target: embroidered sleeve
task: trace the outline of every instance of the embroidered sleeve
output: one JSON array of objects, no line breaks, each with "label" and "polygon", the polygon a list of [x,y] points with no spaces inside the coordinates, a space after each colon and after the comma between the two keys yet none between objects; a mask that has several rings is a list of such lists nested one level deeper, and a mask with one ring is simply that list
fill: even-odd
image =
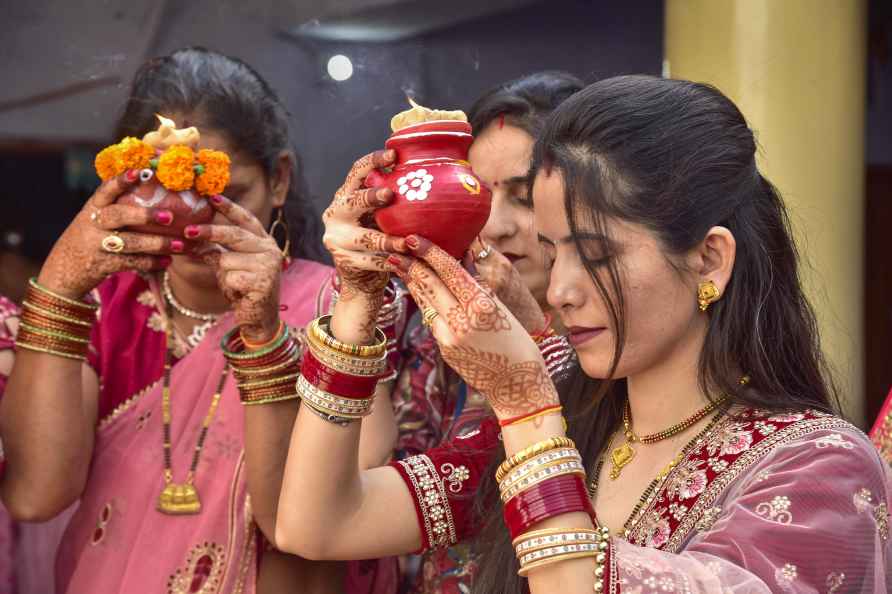
[{"label": "embroidered sleeve", "polygon": [[473,513],[474,500],[479,483],[500,443],[498,437],[498,426],[493,422],[484,422],[479,429],[461,438],[428,451],[390,464],[397,470],[413,497],[417,517],[422,536],[422,550],[450,546],[473,535],[478,525]]},{"label": "embroidered sleeve", "polygon": [[636,546],[615,538],[617,572],[622,591],[711,593],[715,592],[804,593],[845,592],[884,593],[892,584],[889,532],[890,474],[863,435],[853,428],[839,428],[816,433],[776,447],[771,453],[728,484],[726,496],[704,499],[698,510],[689,510],[697,516],[693,537],[675,553]]}]

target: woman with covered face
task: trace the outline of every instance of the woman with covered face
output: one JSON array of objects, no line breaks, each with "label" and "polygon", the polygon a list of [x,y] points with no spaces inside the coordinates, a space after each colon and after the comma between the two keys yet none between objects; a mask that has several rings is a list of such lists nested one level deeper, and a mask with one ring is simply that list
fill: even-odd
[{"label": "woman with covered face", "polygon": [[[556,592],[885,592],[892,584],[889,533],[890,473],[864,434],[835,414],[837,401],[820,349],[814,316],[800,286],[797,257],[782,199],[756,166],[754,137],[737,107],[717,90],[704,84],[631,75],[600,81],[572,96],[551,115],[534,148],[531,175],[536,230],[549,259],[548,301],[568,330],[581,367],[560,397],[534,341],[514,316],[459,263],[422,237],[377,237],[378,252],[365,250],[359,239],[369,231],[347,223],[393,199],[387,189],[361,189],[360,180],[375,167],[388,166],[394,155],[382,151],[359,161],[329,210],[327,220],[353,265],[401,276],[426,315],[445,361],[488,400],[497,418],[471,433],[412,458],[367,471],[357,471],[359,425],[347,421],[341,427],[311,414],[297,416],[277,517],[276,535],[283,548],[316,559],[371,557],[446,546],[471,538],[479,541],[482,552],[475,593]],[[332,318],[318,323],[319,353],[337,373],[346,373],[331,352],[352,352],[351,366],[379,341],[363,328],[367,307],[339,303]],[[302,391],[304,406],[317,391]]]}]

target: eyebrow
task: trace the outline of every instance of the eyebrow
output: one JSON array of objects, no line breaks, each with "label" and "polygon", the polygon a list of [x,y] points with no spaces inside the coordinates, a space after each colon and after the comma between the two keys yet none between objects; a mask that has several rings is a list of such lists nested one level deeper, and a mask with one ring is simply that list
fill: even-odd
[{"label": "eyebrow", "polygon": [[505,185],[526,185],[529,181],[529,175],[524,175],[511,177],[504,180],[503,179],[501,183]]},{"label": "eyebrow", "polygon": [[[580,232],[576,234],[576,239],[581,241],[592,240],[608,243],[610,240],[604,234],[585,232]],[[564,237],[556,241],[556,242],[539,233],[538,236],[538,241],[550,245],[555,245],[556,243],[563,244],[574,243],[574,235],[569,235]]]}]

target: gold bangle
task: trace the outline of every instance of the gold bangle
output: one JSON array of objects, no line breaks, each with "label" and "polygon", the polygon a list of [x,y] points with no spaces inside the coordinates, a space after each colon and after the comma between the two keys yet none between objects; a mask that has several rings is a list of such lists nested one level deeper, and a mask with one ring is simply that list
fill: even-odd
[{"label": "gold bangle", "polygon": [[538,538],[556,536],[574,533],[581,534],[591,534],[595,536],[594,542],[599,542],[597,529],[581,528],[550,528],[548,529],[542,529],[526,532],[513,539],[512,545],[515,549],[523,542]]},{"label": "gold bangle", "polygon": [[278,396],[265,397],[254,400],[241,400],[242,404],[246,406],[250,406],[285,401],[290,400],[299,399],[299,394],[291,392],[291,393]]},{"label": "gold bangle", "polygon": [[376,342],[371,345],[360,345],[344,343],[338,340],[331,335],[330,324],[331,316],[327,315],[316,319],[311,324],[309,330],[321,341],[328,347],[344,354],[366,358],[375,358],[380,356],[386,352],[387,340],[386,336],[380,329],[376,327],[375,332]]},{"label": "gold bangle", "polygon": [[535,474],[545,468],[570,461],[574,461],[582,465],[582,459],[580,454],[577,450],[570,448],[561,448],[550,450],[523,463],[512,469],[503,479],[499,486],[500,492],[506,492],[524,479]]},{"label": "gold bangle", "polygon": [[16,343],[16,348],[23,348],[27,350],[58,356],[74,360],[82,361],[86,361],[86,356],[81,354],[69,353],[55,350],[51,348],[45,348],[33,345],[30,344],[19,339]]},{"label": "gold bangle", "polygon": [[533,457],[552,449],[561,448],[576,448],[575,443],[570,439],[566,437],[553,437],[533,444],[515,454],[503,462],[496,472],[496,478],[497,482],[501,482],[505,475],[515,467]]},{"label": "gold bangle", "polygon": [[532,570],[548,565],[564,561],[589,557],[596,557],[598,553],[595,550],[587,551],[568,553],[544,558],[527,564],[520,567],[517,574],[524,577]]},{"label": "gold bangle", "polygon": [[29,278],[29,285],[36,290],[52,298],[63,302],[69,305],[79,308],[94,311],[98,309],[98,305],[90,304],[86,302],[69,298],[61,295],[37,283],[36,277]]},{"label": "gold bangle", "polygon": [[359,400],[341,398],[317,388],[311,384],[301,375],[298,379],[297,386],[297,391],[304,400],[314,405],[315,408],[323,410],[334,415],[350,418],[361,418],[368,415],[371,411],[374,398]]},{"label": "gold bangle", "polygon": [[269,387],[282,384],[291,383],[297,379],[299,372],[263,380],[261,380],[237,384],[239,389],[247,389],[247,390],[259,388]]},{"label": "gold bangle", "polygon": [[374,359],[352,357],[333,350],[318,342],[308,333],[307,347],[320,362],[340,372],[357,376],[372,376],[379,375],[385,371],[387,366],[386,354]]},{"label": "gold bangle", "polygon": [[37,305],[26,300],[22,301],[23,310],[23,314],[30,309],[49,318],[77,325],[83,326],[87,328],[92,328],[93,323],[63,315],[61,313],[55,312]]},{"label": "gold bangle", "polygon": [[570,461],[560,462],[540,468],[533,474],[518,481],[509,488],[500,493],[500,497],[503,503],[506,503],[522,492],[553,478],[566,475],[577,475],[582,477],[583,482],[585,482],[586,474],[585,469],[582,464],[581,460],[572,460]]},{"label": "gold bangle", "polygon": [[80,344],[87,344],[90,342],[88,338],[77,337],[63,332],[58,332],[37,327],[22,321],[19,326],[35,334],[64,341],[68,341]]}]

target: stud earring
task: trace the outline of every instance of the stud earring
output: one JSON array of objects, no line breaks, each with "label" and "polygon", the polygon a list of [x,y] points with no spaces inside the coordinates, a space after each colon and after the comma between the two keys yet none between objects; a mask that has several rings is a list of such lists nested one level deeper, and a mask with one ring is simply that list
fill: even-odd
[{"label": "stud earring", "polygon": [[699,285],[697,297],[700,311],[705,312],[711,304],[719,299],[721,295],[720,291],[713,281],[709,280],[701,282]]}]

